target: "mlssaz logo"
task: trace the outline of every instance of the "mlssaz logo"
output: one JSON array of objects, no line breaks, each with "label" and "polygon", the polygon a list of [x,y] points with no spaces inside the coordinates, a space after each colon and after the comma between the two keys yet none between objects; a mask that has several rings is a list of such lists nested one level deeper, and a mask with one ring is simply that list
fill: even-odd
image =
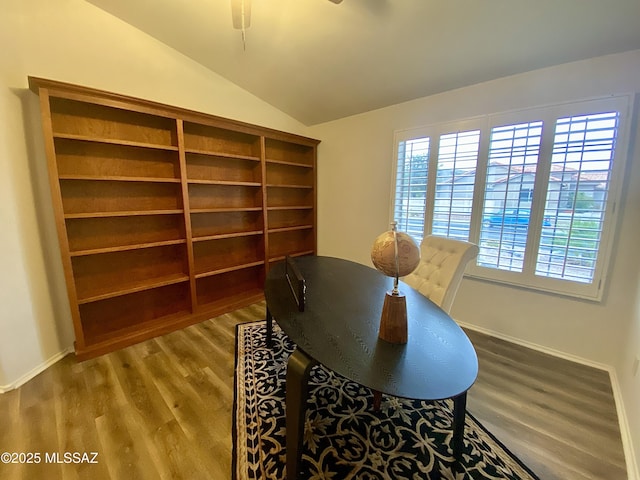
[{"label": "mlssaz logo", "polygon": [[96,452],[65,452],[63,453],[55,452],[47,453],[45,455],[45,463],[72,464],[79,464],[83,463],[90,464],[98,464],[98,459],[97,461],[98,453]]}]

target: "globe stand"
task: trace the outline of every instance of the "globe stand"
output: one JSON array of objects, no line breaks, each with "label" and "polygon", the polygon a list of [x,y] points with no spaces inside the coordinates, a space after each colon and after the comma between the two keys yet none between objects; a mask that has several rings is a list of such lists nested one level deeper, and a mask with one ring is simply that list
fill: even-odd
[{"label": "globe stand", "polygon": [[420,260],[419,250],[415,242],[407,233],[397,232],[397,222],[391,222],[392,230],[377,236],[372,249],[371,258],[374,265],[379,271],[388,276],[393,277],[394,281],[393,290],[386,292],[380,321],[379,338],[390,343],[399,344],[407,344],[408,337],[406,298],[398,289],[399,278],[409,274],[417,267]]},{"label": "globe stand", "polygon": [[385,297],[381,317],[379,332],[379,338],[390,343],[401,344],[407,343],[408,337],[407,320],[406,297],[395,288],[394,291],[387,291]]}]

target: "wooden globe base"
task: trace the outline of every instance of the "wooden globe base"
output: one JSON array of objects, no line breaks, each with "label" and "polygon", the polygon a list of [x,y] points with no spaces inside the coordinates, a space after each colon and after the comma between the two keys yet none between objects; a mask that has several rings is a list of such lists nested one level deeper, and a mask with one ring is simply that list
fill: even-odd
[{"label": "wooden globe base", "polygon": [[385,296],[381,317],[379,333],[379,338],[391,343],[402,344],[407,343],[408,338],[407,319],[406,298],[402,293],[394,294],[389,290]]}]

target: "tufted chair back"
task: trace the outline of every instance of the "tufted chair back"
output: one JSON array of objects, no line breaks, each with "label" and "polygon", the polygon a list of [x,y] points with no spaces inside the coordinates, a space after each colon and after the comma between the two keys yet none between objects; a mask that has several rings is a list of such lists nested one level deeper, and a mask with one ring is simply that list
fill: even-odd
[{"label": "tufted chair back", "polygon": [[410,274],[402,278],[402,280],[438,305],[446,312],[450,312],[455,296],[462,279],[467,263],[476,257],[479,251],[478,246],[472,243],[438,236],[426,236],[421,243],[421,259],[417,268]]}]

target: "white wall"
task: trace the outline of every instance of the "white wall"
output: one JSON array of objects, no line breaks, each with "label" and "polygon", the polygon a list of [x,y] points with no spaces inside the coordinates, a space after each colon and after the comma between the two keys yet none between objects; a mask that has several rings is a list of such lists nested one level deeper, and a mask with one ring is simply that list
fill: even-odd
[{"label": "white wall", "polygon": [[[640,367],[636,367],[635,371],[633,366],[636,359],[640,359],[640,300],[638,300],[632,326],[628,335],[621,366],[618,370],[618,375],[626,408],[629,430],[633,432],[634,450],[636,459],[635,472],[636,479],[640,479],[640,442]],[[638,298],[640,298],[640,286],[637,290]]]},{"label": "white wall", "polygon": [[306,129],[302,124],[182,55],[88,3],[80,0],[3,0],[0,10],[0,43],[3,47],[0,63],[0,220],[3,230],[0,242],[0,392],[15,386],[64,352],[72,343],[73,337],[50,201],[38,114],[37,96],[27,90],[27,75],[38,76],[97,88],[143,98],[305,135]]},{"label": "white wall", "polygon": [[[640,92],[640,50],[623,54],[596,58],[501,79],[428,97],[313,127],[310,134],[321,139],[319,158],[319,254],[351,259],[369,265],[369,251],[374,238],[388,228],[393,156],[393,132],[397,130],[491,113],[611,94]],[[618,373],[626,409],[633,421],[636,452],[640,446],[637,412],[640,401],[637,382],[628,376],[630,357],[638,354],[638,287],[640,222],[638,193],[640,189],[640,155],[637,150],[630,160],[626,200],[605,295],[601,303],[588,302],[470,279],[463,281],[452,311],[454,318],[469,324],[595,364],[614,367]]]},{"label": "white wall", "polygon": [[[636,465],[628,468],[635,468],[635,478],[640,480],[640,365],[635,366],[635,362],[640,360],[640,266],[636,257],[635,264],[635,278],[629,278],[630,287],[626,293],[633,297],[632,290],[635,285],[635,307],[627,319],[628,327],[624,328],[623,341],[620,346],[621,355],[616,365],[616,373],[624,403],[629,430],[633,433],[634,449]],[[631,225],[624,224],[620,233],[625,239],[628,247],[637,250],[639,243],[637,233],[640,227],[640,99],[638,97],[636,111],[636,132],[633,158],[635,165],[631,168],[627,179],[628,183],[626,195],[625,218]],[[621,254],[619,259],[622,263],[628,260]]]}]

